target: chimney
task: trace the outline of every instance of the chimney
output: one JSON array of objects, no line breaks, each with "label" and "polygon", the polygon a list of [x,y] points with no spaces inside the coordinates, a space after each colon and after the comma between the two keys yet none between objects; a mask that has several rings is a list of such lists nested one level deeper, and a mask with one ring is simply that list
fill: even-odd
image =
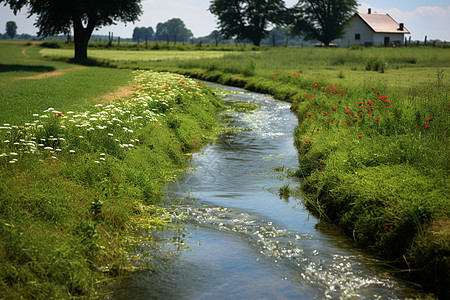
[{"label": "chimney", "polygon": [[404,23],[400,23],[399,25],[399,29],[397,30],[403,31],[404,29]]},{"label": "chimney", "polygon": [[371,14],[371,8],[368,8],[368,14]]}]

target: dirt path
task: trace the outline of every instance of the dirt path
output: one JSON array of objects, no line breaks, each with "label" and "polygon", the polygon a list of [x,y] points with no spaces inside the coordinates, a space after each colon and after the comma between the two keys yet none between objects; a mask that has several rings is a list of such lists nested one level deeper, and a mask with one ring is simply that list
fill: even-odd
[{"label": "dirt path", "polygon": [[[131,97],[133,95],[135,88],[134,86],[120,86],[117,91],[105,94],[106,95],[101,96],[96,99],[99,102],[107,103],[111,103],[118,99]],[[73,68],[56,70],[51,72],[43,73],[38,75],[26,77],[17,77],[13,80],[36,80],[51,77],[57,76],[61,76],[65,74],[70,71],[74,71],[83,70],[87,67],[79,66]],[[25,48],[23,48],[21,52],[24,57],[30,58],[26,51],[37,45],[34,43],[29,46]]]},{"label": "dirt path", "polygon": [[26,56],[24,57],[30,58],[28,54],[26,52],[27,50],[35,46],[37,44],[31,44],[31,45],[23,49],[22,50],[21,52],[23,56]]},{"label": "dirt path", "polygon": [[34,80],[40,79],[49,78],[47,77],[61,76],[70,71],[72,71],[83,70],[87,68],[83,66],[78,66],[80,67],[76,67],[68,69],[64,69],[56,70],[51,72],[43,73],[38,75],[26,77],[19,77],[13,78],[16,80],[29,80],[36,79]]},{"label": "dirt path", "polygon": [[127,98],[132,96],[135,90],[135,86],[120,86],[117,91],[108,93],[97,98],[95,100],[101,103],[112,103],[117,100],[123,98]]},{"label": "dirt path", "polygon": [[[61,76],[70,71],[73,71],[86,69],[86,67],[80,66],[78,67],[73,67],[75,68],[57,70],[50,72],[39,74],[34,76],[24,77],[17,77],[13,79],[15,80],[25,80],[40,79],[49,78],[47,77]],[[32,43],[31,45],[25,48],[23,48],[21,52],[23,56],[29,58],[31,57],[27,54],[27,50],[37,45],[35,44],[37,43]]]}]

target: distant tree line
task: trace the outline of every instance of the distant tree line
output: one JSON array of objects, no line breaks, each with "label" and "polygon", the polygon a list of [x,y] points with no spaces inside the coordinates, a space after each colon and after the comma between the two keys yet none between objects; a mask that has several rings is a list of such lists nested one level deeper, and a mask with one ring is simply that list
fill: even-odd
[{"label": "distant tree line", "polygon": [[192,39],[193,35],[192,30],[187,29],[184,23],[181,19],[177,18],[173,18],[163,23],[158,23],[156,27],[156,33],[152,27],[138,27],[134,28],[132,37],[134,41],[138,43],[142,42],[157,41],[165,41],[168,43],[172,42],[175,44],[178,42],[188,42]]},{"label": "distant tree line", "polygon": [[[284,26],[277,26],[269,30],[267,35],[261,40],[260,45],[284,47],[289,46],[300,46],[309,47],[314,45],[319,40],[305,40],[302,36],[292,34],[292,31],[288,27]],[[203,37],[193,38],[191,43],[202,44],[216,44],[214,45],[223,44],[254,44],[251,40],[245,38],[240,40],[233,38],[228,38],[222,34],[218,30],[214,30],[208,35]]]}]

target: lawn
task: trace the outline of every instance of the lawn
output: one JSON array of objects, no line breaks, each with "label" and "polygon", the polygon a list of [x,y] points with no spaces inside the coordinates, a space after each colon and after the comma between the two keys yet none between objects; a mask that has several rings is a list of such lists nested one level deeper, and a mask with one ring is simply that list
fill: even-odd
[{"label": "lawn", "polygon": [[[0,75],[0,99],[0,123],[20,124],[33,121],[33,114],[38,114],[48,108],[53,107],[63,110],[82,110],[96,103],[106,94],[117,92],[119,86],[128,86],[133,76],[131,70],[111,69],[96,67],[87,68],[66,63],[43,59],[39,53],[40,47],[36,46],[30,48],[29,45],[13,44],[0,44],[0,67],[2,71]],[[54,76],[39,78],[43,74],[62,70],[63,76]]]}]

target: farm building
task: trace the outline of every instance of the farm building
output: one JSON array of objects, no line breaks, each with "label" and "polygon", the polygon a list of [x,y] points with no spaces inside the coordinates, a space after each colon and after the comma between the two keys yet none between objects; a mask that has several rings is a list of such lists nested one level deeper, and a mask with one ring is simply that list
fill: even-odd
[{"label": "farm building", "polygon": [[410,34],[410,32],[405,28],[403,23],[398,23],[388,14],[372,14],[370,8],[367,13],[358,13],[353,16],[350,21],[349,26],[346,31],[340,42],[341,47],[349,47],[355,44],[359,44],[369,46],[396,46],[404,44],[405,34]]}]

